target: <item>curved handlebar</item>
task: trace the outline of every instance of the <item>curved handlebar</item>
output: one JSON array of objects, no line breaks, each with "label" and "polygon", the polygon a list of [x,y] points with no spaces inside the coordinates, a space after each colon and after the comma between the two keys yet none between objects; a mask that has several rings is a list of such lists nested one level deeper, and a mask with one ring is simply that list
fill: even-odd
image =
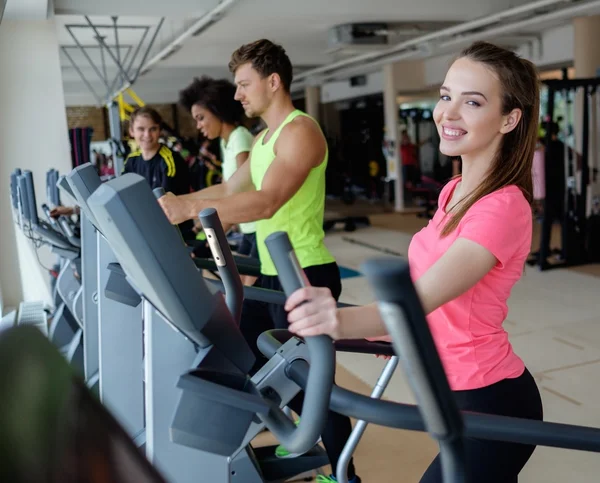
[{"label": "curved handlebar", "polygon": [[[162,187],[157,187],[152,190],[153,195],[154,195],[157,200],[161,198],[161,197],[165,195],[165,189]],[[180,236],[185,246],[185,241],[181,232],[181,231],[177,225],[173,225],[177,232]]]},{"label": "curved handlebar", "polygon": [[205,232],[210,249],[215,261],[220,275],[224,285],[227,306],[238,325],[240,324],[242,308],[244,297],[244,288],[236,265],[224,231],[216,210],[213,208],[208,208],[201,211],[198,216]]},{"label": "curved handlebar", "polygon": [[74,233],[70,226],[68,221],[65,217],[61,216],[57,220],[62,230],[66,237],[70,239],[70,238],[74,237]]},{"label": "curved handlebar", "polygon": [[[333,386],[335,367],[335,352],[332,340],[325,335],[315,337],[307,337],[305,341],[309,352],[311,368],[308,378],[302,412],[303,417],[298,427],[294,427],[292,422],[277,406],[266,416],[261,416],[271,431],[290,452],[306,452],[314,446],[324,428],[328,413],[330,395]],[[266,238],[265,243],[276,267],[281,285],[288,297],[299,288],[310,285],[296,257],[287,234],[283,232],[276,232]]]},{"label": "curved handlebar", "polygon": [[371,260],[364,263],[362,269],[378,300],[379,310],[397,353],[402,355],[403,365],[418,402],[428,429],[438,440],[456,437],[462,433],[463,421],[452,393],[440,359],[426,321],[426,317],[410,275],[409,264],[404,260],[384,258]]}]

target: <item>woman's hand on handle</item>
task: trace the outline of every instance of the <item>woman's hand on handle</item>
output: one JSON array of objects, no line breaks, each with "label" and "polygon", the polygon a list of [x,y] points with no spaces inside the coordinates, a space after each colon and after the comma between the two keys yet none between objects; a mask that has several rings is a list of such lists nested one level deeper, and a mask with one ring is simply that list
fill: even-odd
[{"label": "woman's hand on handle", "polygon": [[337,303],[328,288],[308,287],[297,290],[289,297],[284,307],[288,313],[289,331],[301,337],[307,337],[319,335],[327,335],[335,340],[346,339],[375,338],[381,338],[388,335],[376,304],[371,304],[363,306],[337,308]]},{"label": "woman's hand on handle", "polygon": [[293,333],[301,337],[308,337],[320,335],[327,335],[335,340],[342,338],[340,323],[336,301],[328,288],[316,287],[307,287],[297,290],[286,300],[285,309],[288,313],[289,330]]}]

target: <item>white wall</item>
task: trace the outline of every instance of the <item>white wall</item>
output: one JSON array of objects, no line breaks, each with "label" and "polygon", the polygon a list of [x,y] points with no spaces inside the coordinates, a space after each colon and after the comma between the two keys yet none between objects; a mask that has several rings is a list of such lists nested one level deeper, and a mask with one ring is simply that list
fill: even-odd
[{"label": "white wall", "polygon": [[367,81],[365,85],[361,86],[350,86],[350,80],[337,81],[325,83],[321,88],[321,102],[326,103],[335,102],[378,93],[382,93],[384,84],[383,71],[379,71],[367,75]]},{"label": "white wall", "polygon": [[[8,194],[10,174],[16,167],[33,171],[38,206],[45,201],[45,172],[53,166],[62,173],[69,172],[71,164],[65,105],[60,66],[56,26],[53,20],[41,21],[13,21],[5,20],[0,27],[0,178],[2,197],[0,201],[0,282],[5,306],[15,306],[22,300],[50,300],[49,277],[45,269],[40,266],[33,248],[20,232],[15,234]],[[49,268],[57,258],[43,247],[39,251],[40,261]]]},{"label": "white wall", "polygon": [[[321,88],[321,103],[335,102],[378,93],[383,93],[384,89],[384,74],[383,69],[367,75],[367,81],[365,85],[359,86],[350,86],[350,80],[337,81],[325,83]],[[404,93],[417,91],[421,91],[424,86],[424,63],[420,60],[414,61],[406,61],[398,62],[393,64],[393,72],[390,72],[394,80],[394,87],[397,93]]]},{"label": "white wall", "polygon": [[[565,25],[547,30],[541,35],[541,52],[538,50],[536,45],[525,44],[517,50],[519,54],[535,63],[540,68],[573,63],[574,56],[574,35],[572,22]],[[452,61],[456,57],[457,53],[453,53],[427,59],[424,66],[425,72],[424,76],[427,87],[437,86],[443,82],[446,72]]]},{"label": "white wall", "polygon": [[424,75],[426,87],[436,86],[440,85],[444,79],[447,71],[452,61],[456,55],[455,53],[452,54],[435,57],[425,60],[424,67],[425,74]]},{"label": "white wall", "polygon": [[574,30],[573,25],[570,21],[568,24],[545,31],[542,36],[541,49],[541,56],[534,47],[533,53],[527,45],[522,46],[517,52],[524,57],[532,61],[539,67],[553,66],[559,64],[572,63],[574,59]]},{"label": "white wall", "polygon": [[423,90],[425,79],[424,60],[407,60],[392,64],[393,80],[393,84],[396,94],[408,93]]}]

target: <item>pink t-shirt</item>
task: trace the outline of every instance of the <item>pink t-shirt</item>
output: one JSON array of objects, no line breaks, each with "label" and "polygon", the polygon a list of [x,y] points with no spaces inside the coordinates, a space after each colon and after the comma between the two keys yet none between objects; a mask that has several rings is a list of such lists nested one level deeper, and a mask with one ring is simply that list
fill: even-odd
[{"label": "pink t-shirt", "polygon": [[529,204],[518,187],[512,185],[485,196],[472,206],[452,233],[442,239],[440,235],[447,205],[460,178],[455,178],[445,186],[439,196],[439,207],[430,223],[414,236],[409,247],[408,255],[412,279],[417,280],[442,256],[456,239],[465,238],[474,241],[489,250],[498,260],[497,265],[473,287],[457,298],[443,305],[428,315],[428,322],[452,390],[466,390],[484,387],[504,379],[518,377],[524,372],[524,363],[513,351],[508,339],[508,335],[502,326],[508,312],[507,301],[513,287],[523,273],[524,265],[530,251],[532,232],[532,214]]}]

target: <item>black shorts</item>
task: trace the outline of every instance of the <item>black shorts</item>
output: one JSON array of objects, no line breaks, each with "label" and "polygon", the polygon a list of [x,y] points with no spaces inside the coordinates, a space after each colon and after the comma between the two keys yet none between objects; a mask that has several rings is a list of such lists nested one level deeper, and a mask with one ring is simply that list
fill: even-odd
[{"label": "black shorts", "polygon": [[[284,329],[288,328],[287,314],[284,309],[283,305],[275,305],[246,299],[243,305],[240,328],[250,346],[259,359],[263,359],[256,345],[256,340],[264,331],[274,329]],[[333,263],[308,267],[304,271],[311,285],[318,287],[328,287],[331,291],[334,298],[338,300],[342,290],[340,272],[337,263]],[[253,286],[271,290],[284,291],[277,276],[260,275]]]},{"label": "black shorts", "polygon": [[[266,358],[259,352],[256,343],[258,336],[266,330],[277,328],[284,329],[288,327],[287,315],[282,305],[274,305],[248,300],[244,300],[240,328],[246,339],[257,357],[257,362],[251,372],[252,375],[266,362]],[[329,411],[327,421],[322,434],[323,443],[334,472],[343,449],[352,431],[351,421],[348,417]],[[338,300],[342,290],[340,272],[338,266],[335,262],[329,264],[307,267],[304,271],[311,285],[318,287],[328,287],[331,291],[334,298]],[[270,276],[260,275],[254,286],[277,291],[283,291],[282,287],[277,276]],[[300,415],[303,407],[303,395],[301,391],[287,406]],[[351,459],[348,466],[348,480],[354,479],[355,473],[353,459]]]},{"label": "black shorts", "polygon": [[252,233],[250,234],[243,234],[242,240],[237,250],[240,255],[244,255],[248,256],[252,258],[259,259],[256,237],[256,233]]}]

